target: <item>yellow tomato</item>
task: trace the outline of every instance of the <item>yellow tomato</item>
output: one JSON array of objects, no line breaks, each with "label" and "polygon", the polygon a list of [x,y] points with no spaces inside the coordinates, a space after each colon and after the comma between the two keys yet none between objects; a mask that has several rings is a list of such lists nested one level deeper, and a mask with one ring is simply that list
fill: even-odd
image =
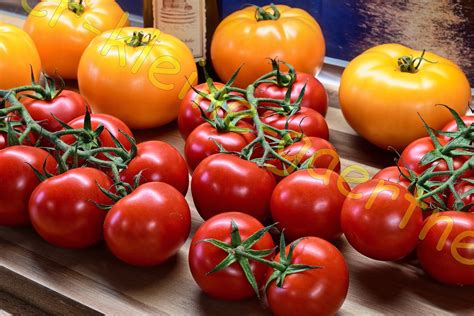
[{"label": "yellow tomato", "polygon": [[168,123],[177,117],[180,101],[192,85],[196,84],[197,70],[191,51],[183,42],[176,38],[152,28],[145,28],[128,27],[106,32],[95,38],[84,52],[80,62],[78,73],[78,82],[81,94],[85,97],[94,112],[111,114],[122,120],[131,128],[140,129],[155,127]]},{"label": "yellow tomato", "polygon": [[461,69],[451,61],[429,52],[424,53],[398,44],[386,44],[371,48],[357,57],[349,63],[342,76],[339,91],[339,98],[342,111],[347,121],[355,131],[372,143],[384,149],[390,146],[400,150],[414,140],[427,135],[427,131],[424,127],[419,115],[434,129],[440,129],[453,118],[447,109],[436,104],[446,104],[462,115],[466,112],[471,96],[471,92],[468,80]]},{"label": "yellow tomato", "polygon": [[263,6],[263,8],[251,6],[235,12],[224,19],[219,25],[214,33],[211,45],[211,55],[212,63],[219,77],[224,81],[228,81],[239,66],[243,66],[236,79],[235,84],[240,87],[245,87],[254,81],[262,75],[272,70],[268,58],[277,58],[293,65],[297,71],[310,74],[317,74],[322,66],[325,53],[325,42],[320,27],[310,14],[303,10],[282,5]]},{"label": "yellow tomato", "polygon": [[31,68],[36,79],[40,78],[39,77],[41,66],[40,58],[36,48],[32,40],[26,32],[12,25],[0,23],[0,89],[8,89],[24,85],[31,85]]},{"label": "yellow tomato", "polygon": [[77,79],[77,70],[81,55],[92,39],[104,31],[128,25],[128,16],[114,0],[43,0],[32,9],[24,25],[24,30],[30,34],[38,49],[44,71],[49,75],[53,76],[57,74],[66,79]]}]

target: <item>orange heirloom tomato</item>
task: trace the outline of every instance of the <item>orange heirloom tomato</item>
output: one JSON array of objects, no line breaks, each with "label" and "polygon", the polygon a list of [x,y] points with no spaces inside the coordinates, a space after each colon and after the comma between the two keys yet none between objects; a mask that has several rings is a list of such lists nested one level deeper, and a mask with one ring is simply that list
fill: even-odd
[{"label": "orange heirloom tomato", "polygon": [[39,55],[33,42],[29,35],[22,30],[12,25],[6,24],[0,22],[0,88],[5,90],[24,85],[28,85],[31,84],[31,69],[32,67],[35,78],[39,78],[39,74],[41,69],[41,64]]},{"label": "orange heirloom tomato", "polygon": [[78,76],[79,89],[95,113],[106,113],[117,117],[126,123],[131,129],[140,129],[156,127],[169,123],[177,117],[181,99],[185,96],[191,85],[196,83],[197,71],[193,56],[186,44],[174,37],[152,28],[145,28],[127,27],[106,32],[95,38],[84,52],[79,65]]},{"label": "orange heirloom tomato", "polygon": [[30,34],[38,49],[41,58],[43,69],[50,76],[57,74],[66,79],[76,79],[78,66],[82,53],[94,37],[107,30],[129,25],[128,16],[114,0],[43,0],[33,8],[24,8],[29,11],[29,15],[24,25],[24,30]]},{"label": "orange heirloom tomato", "polygon": [[259,7],[251,6],[235,12],[228,16],[220,23],[215,32],[211,44],[211,55],[212,63],[219,77],[224,81],[228,81],[238,67],[243,66],[236,79],[235,84],[240,87],[245,87],[261,76],[271,70],[268,58],[276,58],[289,63],[295,67],[296,71],[316,75],[322,67],[325,51],[325,43],[321,29],[317,22],[304,10],[282,5],[270,5],[272,6]]},{"label": "orange heirloom tomato", "polygon": [[440,129],[453,118],[446,108],[436,104],[445,104],[456,110],[461,115],[465,115],[471,96],[469,82],[461,69],[452,62],[433,53],[417,51],[398,44],[386,44],[371,48],[357,57],[348,64],[342,76],[339,91],[339,98],[342,111],[346,120],[359,134],[372,143],[384,149],[390,146],[400,150],[416,139],[426,136],[427,132],[418,114],[434,129]]}]

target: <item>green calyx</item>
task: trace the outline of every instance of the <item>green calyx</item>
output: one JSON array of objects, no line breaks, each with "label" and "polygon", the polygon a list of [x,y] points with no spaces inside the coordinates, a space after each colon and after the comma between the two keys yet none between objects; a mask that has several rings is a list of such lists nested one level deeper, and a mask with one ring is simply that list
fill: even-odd
[{"label": "green calyx", "polygon": [[150,44],[156,37],[151,35],[153,34],[149,33],[145,33],[141,31],[137,32],[133,32],[133,34],[130,38],[125,40],[125,42],[128,46],[133,47],[137,47],[146,46]]},{"label": "green calyx", "polygon": [[274,271],[268,281],[266,287],[275,280],[277,280],[277,286],[282,287],[286,275],[302,272],[308,270],[317,268],[318,267],[308,265],[296,264],[291,264],[294,249],[299,241],[292,242],[288,256],[285,252],[285,243],[283,234],[281,235],[280,244],[280,258],[279,262],[267,259],[274,253],[274,249],[256,250],[252,248],[258,241],[276,225],[276,223],[263,228],[256,232],[243,242],[237,225],[232,219],[231,224],[231,242],[228,244],[216,239],[207,239],[200,241],[211,244],[227,253],[226,257],[207,274],[211,274],[223,270],[236,263],[239,264],[247,279],[247,280],[254,290],[257,297],[260,298],[260,290],[250,265],[252,261],[264,264],[274,269]]},{"label": "green calyx", "polygon": [[68,5],[68,9],[74,13],[78,16],[80,16],[84,13],[85,9],[85,7],[83,3],[83,0],[79,0],[79,2],[76,2],[76,0],[69,0]]},{"label": "green calyx", "polygon": [[277,20],[280,18],[281,14],[277,7],[272,3],[271,2],[270,7],[271,13],[269,10],[265,10],[263,7],[255,6],[256,10],[255,13],[255,17],[257,21]]},{"label": "green calyx", "polygon": [[403,56],[399,58],[397,62],[399,67],[399,70],[402,72],[414,73],[418,72],[418,70],[422,62],[425,61],[431,63],[435,63],[435,62],[427,60],[424,56],[425,54],[425,50],[423,50],[421,56],[415,58],[412,56]]}]

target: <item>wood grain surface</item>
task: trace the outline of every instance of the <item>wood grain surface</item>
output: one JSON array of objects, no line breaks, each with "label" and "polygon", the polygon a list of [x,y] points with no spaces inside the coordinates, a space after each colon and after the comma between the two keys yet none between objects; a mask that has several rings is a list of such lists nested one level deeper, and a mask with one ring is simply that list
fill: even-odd
[{"label": "wood grain surface", "polygon": [[[240,302],[229,302],[214,300],[202,293],[191,277],[187,262],[189,239],[176,256],[162,265],[154,268],[137,268],[124,264],[108,252],[104,244],[83,250],[66,250],[54,247],[46,243],[30,228],[13,229],[0,227],[0,292],[0,308],[7,313],[31,315],[52,314],[63,315],[102,314],[125,315],[151,314],[156,315],[270,315],[268,308],[256,300]],[[348,297],[338,315],[373,315],[378,314],[425,315],[474,314],[474,287],[451,287],[443,286],[429,279],[416,264],[415,259],[398,262],[382,262],[371,260],[359,254],[343,238],[335,244],[345,256],[350,268],[350,287]],[[378,169],[393,163],[394,154],[383,151],[371,145],[362,139],[347,125],[337,104],[336,87],[327,86],[330,96],[330,108],[327,118],[331,131],[330,139],[342,157],[343,168],[353,165],[361,166],[367,170],[368,174],[373,175]],[[173,123],[160,129],[135,132],[138,141],[156,139],[171,143],[182,152],[184,144]],[[187,198],[192,210],[192,235],[202,221],[195,209],[189,192]]]}]

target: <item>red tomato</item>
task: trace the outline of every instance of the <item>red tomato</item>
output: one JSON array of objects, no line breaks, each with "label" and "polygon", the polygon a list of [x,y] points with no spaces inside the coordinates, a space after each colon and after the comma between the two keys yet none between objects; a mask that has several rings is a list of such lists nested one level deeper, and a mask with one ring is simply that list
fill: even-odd
[{"label": "red tomato", "polygon": [[417,254],[421,265],[427,274],[440,282],[455,285],[474,285],[474,214],[465,212],[449,211],[450,212],[435,213],[426,219],[424,225],[423,230],[420,235],[421,240],[417,248]]},{"label": "red tomato", "polygon": [[[10,146],[8,139],[8,128],[5,121],[4,123],[3,119],[0,123],[0,150]],[[13,128],[16,134],[17,139],[20,137],[22,132],[24,132],[25,128],[20,122],[19,118],[14,114],[9,113],[9,117],[10,117],[12,122]],[[28,137],[23,141],[22,145],[31,146],[35,145],[36,139],[33,133],[29,133]]]},{"label": "red tomato", "polygon": [[[452,121],[446,124],[441,130],[447,132],[454,132],[458,130],[457,124],[456,124],[455,120],[452,120]],[[461,117],[461,118],[468,127],[474,123],[474,116],[472,115],[468,115]],[[447,136],[440,136],[440,138],[444,140],[446,142],[448,142],[451,138]]]},{"label": "red tomato", "polygon": [[[327,123],[323,116],[314,110],[309,108],[301,108],[298,112],[289,118],[285,115],[278,114],[272,111],[267,111],[262,115],[261,120],[264,123],[281,130],[286,129],[294,131],[298,133],[302,133],[306,136],[311,137],[319,137],[327,140],[329,137],[329,131]],[[271,130],[267,133],[271,134]],[[286,126],[287,122],[289,126]]]},{"label": "red tomato", "polygon": [[333,171],[326,169],[308,169],[306,170],[300,170],[290,175],[277,184],[273,192],[271,200],[271,214],[273,219],[281,230],[284,230],[285,236],[290,240],[308,236],[315,236],[328,240],[332,240],[338,238],[342,232],[340,221],[341,208],[346,196],[350,192],[350,188],[346,181],[338,174]]},{"label": "red tomato", "polygon": [[[255,135],[251,132],[245,133],[241,133],[226,131],[219,131],[210,124],[206,122],[195,128],[186,140],[184,151],[190,169],[195,169],[200,162],[207,157],[214,154],[219,153],[219,149],[215,142],[219,143],[225,149],[228,151],[232,151],[239,152],[255,138]],[[251,125],[240,120],[236,127],[253,130]]]},{"label": "red tomato", "polygon": [[[320,315],[334,315],[340,308],[343,304],[348,291],[349,281],[349,274],[347,265],[342,255],[337,248],[325,240],[315,237],[308,237],[299,241],[294,250],[291,263],[316,266],[321,268],[308,270],[300,273],[296,273],[287,275],[281,288],[277,286],[276,282],[271,283],[266,292],[269,306],[273,314],[278,316],[289,315],[307,316]],[[289,254],[290,244],[286,248],[286,254]],[[279,254],[274,260],[279,261]],[[268,276],[274,271],[269,270]]]},{"label": "red tomato", "polygon": [[356,186],[344,202],[341,213],[341,223],[343,232],[351,245],[362,254],[375,260],[394,261],[403,258],[416,248],[418,240],[418,235],[422,228],[423,222],[422,212],[415,199],[406,188],[399,184],[379,179],[374,179]]},{"label": "red tomato", "polygon": [[409,176],[409,173],[407,169],[403,167],[391,166],[380,170],[371,178],[374,179],[380,179],[397,183],[405,187],[406,188],[408,188],[410,184],[410,181],[405,178],[400,172],[399,167],[406,176]]},{"label": "red tomato", "polygon": [[[438,160],[432,163],[423,166],[419,163],[423,156],[429,152],[435,149],[432,140],[428,137],[424,137],[414,141],[407,146],[403,151],[400,157],[398,164],[399,166],[408,168],[415,172],[415,173],[420,174],[434,164],[438,164],[434,171],[444,171],[449,170],[447,165],[444,160]],[[460,167],[465,162],[466,158],[459,156],[454,159],[454,168],[456,169]],[[435,177],[432,179],[439,180],[443,180],[448,176],[441,176],[439,177]],[[442,140],[440,144],[445,144]]]},{"label": "red tomato", "polygon": [[39,148],[20,145],[9,147],[0,151],[0,181],[1,185],[0,196],[0,225],[14,226],[29,225],[30,221],[28,214],[28,200],[35,187],[39,185],[40,181],[35,174],[31,166],[41,172],[46,171],[50,173],[54,173],[57,167],[56,162],[47,152]]},{"label": "red tomato", "polygon": [[[320,168],[329,169],[339,173],[341,166],[340,159],[334,146],[324,139],[316,137],[305,137],[300,141],[296,142],[280,151],[279,154],[283,157],[296,165],[300,165],[310,158],[314,156],[313,162],[311,163],[310,168]],[[268,169],[275,175],[278,180],[285,175],[285,171],[280,160],[274,159],[267,162],[276,168],[269,167]],[[286,172],[291,174],[295,170],[290,166],[286,166]]]},{"label": "red tomato", "polygon": [[[231,221],[233,220],[239,229],[242,241],[244,241],[264,227],[257,219],[249,215],[237,212],[230,212],[217,215],[209,219],[203,224],[199,228],[193,238],[191,244],[189,251],[189,265],[193,278],[202,290],[207,294],[215,298],[229,300],[241,300],[255,296],[255,293],[247,280],[243,271],[239,264],[235,263],[224,269],[215,273],[207,274],[212,270],[227,256],[227,253],[211,244],[201,241],[205,239],[216,239],[227,243],[231,243]],[[259,287],[264,285],[267,268],[264,264],[259,263],[250,260],[250,266]],[[265,233],[263,237],[251,247],[255,250],[262,250],[271,249],[275,246],[269,233]]]},{"label": "red tomato", "polygon": [[[179,130],[183,138],[186,139],[193,130],[200,125],[205,122],[202,117],[202,114],[198,107],[199,106],[204,112],[210,107],[211,101],[198,94],[192,89],[190,89],[181,102],[178,117],[178,124]],[[238,101],[227,101],[227,105],[230,111],[234,112],[246,110],[247,106]],[[204,83],[194,86],[195,89],[206,94],[210,93],[207,83]],[[221,107],[215,112],[205,114],[210,118],[213,118],[216,114],[220,117],[225,117],[225,112]],[[217,82],[213,82],[217,89],[223,89],[224,84]],[[212,99],[216,96],[211,93],[210,97]],[[222,95],[221,98],[226,96]]]},{"label": "red tomato", "polygon": [[[454,187],[457,193],[461,196],[462,196],[471,190],[474,190],[474,185],[462,180],[461,181],[457,183]],[[455,210],[454,207],[455,200],[454,196],[451,191],[450,193],[447,200],[447,205],[450,210]],[[463,198],[462,199],[463,202],[465,206],[474,203],[474,194],[469,194],[469,195]],[[468,211],[474,213],[474,206],[471,206]]]},{"label": "red tomato", "polygon": [[176,254],[187,238],[190,232],[191,218],[189,206],[182,194],[173,187],[165,183],[159,182],[150,182],[140,186],[129,195],[118,201],[107,214],[104,225],[104,234],[106,243],[113,254],[125,262],[133,265],[144,266],[150,266],[159,264]]},{"label": "red tomato", "polygon": [[103,227],[106,211],[99,208],[95,203],[111,205],[112,201],[99,189],[98,184],[107,190],[112,186],[112,182],[104,172],[91,168],[76,168],[59,175],[48,179],[38,185],[31,195],[29,202],[29,213],[33,227],[41,237],[53,245],[66,248],[84,248],[95,244],[103,239]]},{"label": "red tomato", "polygon": [[266,219],[271,211],[269,210],[271,194],[276,184],[274,177],[264,168],[258,166],[254,163],[228,154],[216,154],[205,159],[198,165],[193,174],[191,184],[191,188],[194,202],[197,210],[203,219],[208,219],[213,216],[228,211],[236,211],[246,213],[251,215],[262,221]]},{"label": "red tomato", "polygon": [[[99,137],[99,140],[101,144],[101,147],[116,147],[110,135],[111,134],[117,138],[120,142],[127,150],[131,150],[131,144],[128,140],[120,131],[124,132],[133,138],[133,134],[126,124],[117,118],[113,116],[105,114],[91,114],[91,126],[93,130],[97,129],[99,125],[104,126],[104,130]],[[67,123],[70,126],[76,129],[84,127],[84,116],[80,116]],[[66,135],[60,138],[68,144],[72,144],[76,142],[76,138],[71,135]],[[99,154],[97,157],[101,159],[106,159],[105,155]]]},{"label": "red tomato", "polygon": [[188,168],[184,159],[178,151],[172,146],[166,143],[159,141],[150,141],[137,144],[137,155],[133,158],[125,169],[120,173],[121,181],[134,185],[134,177],[141,172],[140,184],[151,182],[164,182],[174,187],[184,195],[187,193],[189,182]]},{"label": "red tomato", "polygon": [[[318,112],[323,116],[326,115],[328,107],[328,96],[326,90],[319,80],[312,75],[303,73],[297,73],[295,82],[293,83],[290,101],[292,103],[296,102],[304,86],[306,85],[304,95],[300,105],[303,107],[310,108]],[[255,96],[258,98],[270,98],[280,100],[284,99],[288,89],[288,87],[281,87],[276,84],[268,83],[262,83],[255,89]],[[273,104],[269,102],[261,102],[258,106],[267,106],[274,107],[279,105]]]},{"label": "red tomato", "polygon": [[62,127],[54,117],[55,117],[66,123],[77,117],[85,114],[87,105],[83,97],[76,92],[69,90],[63,90],[58,96],[51,100],[39,100],[28,98],[24,98],[23,103],[34,120],[38,121],[43,127],[49,131],[58,131],[62,129]]}]

